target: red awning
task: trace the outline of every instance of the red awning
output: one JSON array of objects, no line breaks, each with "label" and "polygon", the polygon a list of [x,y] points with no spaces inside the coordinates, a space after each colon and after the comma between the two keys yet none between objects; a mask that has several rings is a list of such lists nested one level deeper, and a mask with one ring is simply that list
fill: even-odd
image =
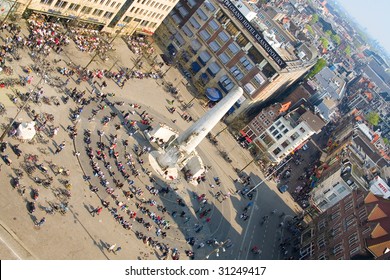
[{"label": "red awning", "polygon": [[245,138],[248,143],[251,143],[252,141],[250,137],[246,136]]},{"label": "red awning", "polygon": [[247,136],[246,132],[242,130],[240,130],[240,132],[243,136]]}]

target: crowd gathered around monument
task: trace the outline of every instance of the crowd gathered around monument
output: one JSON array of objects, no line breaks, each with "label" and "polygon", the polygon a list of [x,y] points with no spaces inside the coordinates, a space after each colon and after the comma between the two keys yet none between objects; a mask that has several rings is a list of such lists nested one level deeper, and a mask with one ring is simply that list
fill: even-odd
[{"label": "crowd gathered around monument", "polygon": [[[20,57],[22,52],[27,52],[35,63],[24,68],[22,76],[12,79],[1,72],[0,85],[3,89],[18,87],[18,92],[9,97],[18,109],[23,109],[35,124],[36,135],[33,141],[26,143],[17,139],[17,121],[9,127],[0,148],[3,161],[13,169],[12,186],[26,200],[29,213],[34,216],[34,228],[43,228],[54,221],[56,211],[65,216],[69,213],[74,188],[70,169],[52,163],[65,153],[72,153],[76,162],[82,166],[84,180],[89,192],[96,194],[99,203],[90,207],[91,218],[101,217],[105,212],[126,231],[132,232],[139,241],[157,251],[158,258],[178,260],[185,255],[191,259],[197,259],[199,250],[214,250],[218,244],[216,240],[203,234],[208,224],[213,222],[211,201],[223,202],[240,193],[234,191],[224,192],[218,177],[214,176],[211,183],[206,182],[212,192],[208,193],[192,192],[193,205],[189,206],[180,196],[175,184],[161,180],[148,167],[148,157],[150,152],[166,144],[155,139],[145,139],[144,135],[158,123],[155,112],[134,102],[123,101],[124,88],[135,80],[152,79],[162,84],[166,83],[160,71],[147,71],[139,65],[99,69],[85,68],[74,61],[66,60],[61,56],[72,40],[80,52],[93,53],[98,52],[105,57],[113,50],[113,44],[108,44],[109,38],[94,30],[78,27],[68,29],[56,21],[48,21],[44,15],[33,14],[27,21],[29,35],[24,35],[20,27],[13,23],[4,23],[0,28],[0,35],[3,39],[0,56],[0,66],[3,71],[14,66],[12,60]],[[132,52],[137,55],[154,53],[155,49],[143,36],[131,36],[124,39]],[[59,132],[63,123],[56,114],[45,113],[41,104],[68,107],[70,124],[64,127],[68,138],[61,138]],[[124,253],[120,244],[126,240],[108,240],[106,250],[110,253],[120,254]],[[52,152],[46,148],[38,155],[31,151],[33,143],[48,144],[50,139],[54,141],[55,147]],[[49,98],[39,81],[52,85],[62,94],[60,98]],[[174,231],[183,227],[182,242],[188,243],[187,250],[179,249]],[[57,202],[47,203],[39,199],[41,192],[53,191]],[[248,207],[237,214],[244,222],[249,218]],[[176,110],[175,95],[169,95],[168,107]],[[184,112],[182,118],[191,124],[194,120],[189,112]],[[32,193],[30,197],[24,182],[31,181]],[[242,177],[242,188],[250,185],[250,179]],[[196,181],[201,184],[207,180],[203,173]],[[86,124],[96,123],[96,130],[87,129]],[[185,179],[191,179],[191,174],[185,171],[181,176]],[[163,203],[168,198],[176,203]],[[131,100],[131,92],[127,87],[128,94]],[[52,61],[48,55],[57,57]],[[110,83],[117,86],[114,91]],[[14,154],[18,157],[12,160]]]}]

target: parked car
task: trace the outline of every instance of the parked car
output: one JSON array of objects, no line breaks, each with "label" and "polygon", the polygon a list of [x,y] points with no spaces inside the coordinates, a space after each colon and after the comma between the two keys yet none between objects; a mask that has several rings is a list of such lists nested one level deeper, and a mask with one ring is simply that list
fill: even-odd
[{"label": "parked car", "polygon": [[287,192],[288,188],[288,186],[286,185],[281,185],[283,186],[279,186],[278,189],[281,193]]},{"label": "parked car", "polygon": [[302,147],[302,150],[305,151],[308,149],[307,143],[306,145],[305,143]]}]

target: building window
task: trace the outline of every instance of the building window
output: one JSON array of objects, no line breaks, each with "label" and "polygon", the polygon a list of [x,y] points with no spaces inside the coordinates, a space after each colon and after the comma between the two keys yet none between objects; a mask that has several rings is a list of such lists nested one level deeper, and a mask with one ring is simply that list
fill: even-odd
[{"label": "building window", "polygon": [[84,6],[81,10],[81,12],[85,14],[89,14],[92,10],[92,8],[90,7]]},{"label": "building window", "polygon": [[80,5],[72,3],[71,3],[68,8],[68,10],[78,11],[78,10],[80,7]]},{"label": "building window", "polygon": [[239,52],[240,48],[239,47],[236,43],[233,43],[229,44],[227,51],[230,51],[231,57],[232,57]]},{"label": "building window", "polygon": [[193,33],[189,28],[187,25],[184,25],[182,28],[183,32],[189,37],[193,37]]},{"label": "building window", "polygon": [[215,76],[221,69],[221,68],[216,62],[212,62],[209,66],[207,70],[214,78]]},{"label": "building window", "polygon": [[345,204],[345,211],[346,211],[350,210],[353,206],[353,201],[349,201],[349,202]]},{"label": "building window", "polygon": [[289,146],[290,143],[289,140],[285,140],[287,141],[284,141],[281,145],[284,149]]},{"label": "building window", "polygon": [[206,41],[207,40],[211,37],[210,33],[206,30],[201,30],[199,33],[202,38],[202,39]]},{"label": "building window", "polygon": [[356,232],[352,234],[348,237],[348,242],[350,247],[355,244],[358,240],[358,235]]},{"label": "building window", "polygon": [[270,132],[274,131],[275,129],[275,127],[273,126],[270,127]]},{"label": "building window", "polygon": [[321,220],[318,224],[318,230],[321,231],[324,227],[325,229],[326,224],[326,220],[325,219]]},{"label": "building window", "polygon": [[196,1],[194,0],[189,0],[187,1],[186,1],[189,7],[193,8],[196,4]]},{"label": "building window", "polygon": [[258,86],[256,87],[260,87],[265,81],[265,80],[261,74],[259,73],[255,75],[251,81],[256,85]]},{"label": "building window", "polygon": [[219,58],[223,64],[225,64],[229,62],[230,60],[229,56],[224,52],[220,54],[219,57]]},{"label": "building window", "polygon": [[336,212],[331,215],[331,219],[334,220],[340,217],[341,216],[340,211],[338,211]]},{"label": "building window", "polygon": [[103,10],[95,9],[93,13],[91,13],[95,16],[100,16],[103,12]]},{"label": "building window", "polygon": [[298,139],[299,135],[296,131],[294,134],[289,137],[294,141],[297,139]]},{"label": "building window", "polygon": [[208,25],[215,31],[219,29],[219,27],[220,27],[218,23],[214,20],[214,19],[210,21]]},{"label": "building window", "polygon": [[209,18],[208,17],[201,8],[198,8],[196,12],[198,16],[199,16],[201,20],[205,21]]},{"label": "building window", "polygon": [[230,71],[234,77],[238,80],[241,80],[243,77],[244,76],[239,69],[235,66],[233,66],[230,70]]},{"label": "building window", "polygon": [[338,244],[335,246],[334,245],[333,252],[335,255],[336,255],[340,253],[344,250],[343,245],[340,243]]},{"label": "building window", "polygon": [[215,52],[216,52],[222,47],[215,41],[211,41],[209,45],[211,49]]},{"label": "building window", "polygon": [[317,245],[318,243],[318,248],[321,249],[325,247],[326,245],[326,243],[324,237],[323,237],[318,241]]},{"label": "building window", "polygon": [[189,20],[190,24],[196,29],[199,29],[200,27],[200,25],[198,21],[193,17],[192,16]]},{"label": "building window", "polygon": [[68,2],[60,0],[58,0],[55,5],[55,7],[61,8],[65,8],[68,3]]},{"label": "building window", "polygon": [[351,250],[350,249],[349,255],[350,253],[350,257],[351,257],[359,252],[360,252],[361,248],[360,250],[360,246],[359,246],[355,248]]},{"label": "building window", "polygon": [[273,152],[274,155],[278,155],[281,151],[282,150],[278,147],[279,148],[276,148]]},{"label": "building window", "polygon": [[113,15],[113,13],[111,12],[105,12],[104,16],[102,17],[108,18],[108,19],[112,17]]},{"label": "building window", "polygon": [[298,130],[300,130],[300,132],[305,133],[307,131],[302,127]]},{"label": "building window", "polygon": [[129,23],[133,18],[134,17],[125,16],[123,20],[124,22]]},{"label": "building window", "polygon": [[45,5],[51,5],[53,2],[53,0],[42,0],[39,2]]},{"label": "building window", "polygon": [[251,95],[255,92],[256,88],[250,83],[248,83],[244,85],[244,90],[247,94]]},{"label": "building window", "polygon": [[229,37],[227,33],[225,32],[227,31],[221,31],[218,35],[218,36],[222,41],[223,42],[227,42],[229,39]]},{"label": "building window", "polygon": [[206,8],[211,12],[214,12],[216,9],[214,5],[209,2],[211,1],[207,0],[204,2]]}]

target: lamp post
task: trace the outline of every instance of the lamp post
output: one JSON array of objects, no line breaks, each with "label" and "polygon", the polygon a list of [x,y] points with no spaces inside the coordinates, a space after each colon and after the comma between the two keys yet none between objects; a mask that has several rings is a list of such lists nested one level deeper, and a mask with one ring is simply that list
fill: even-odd
[{"label": "lamp post", "polygon": [[226,252],[226,248],[225,250],[224,245],[228,243],[229,241],[230,243],[230,239],[228,239],[223,242],[221,242],[215,241],[214,244],[218,246],[217,248],[212,251],[207,255],[206,255],[205,259],[209,259],[210,256],[215,253],[216,257],[219,257],[220,250],[221,248],[222,252]]},{"label": "lamp post", "polygon": [[[267,180],[269,180],[275,172],[276,172],[289,162],[292,158],[291,156],[290,159],[289,159],[281,165],[265,178]],[[260,182],[256,184],[253,188],[246,193],[244,194],[247,195],[259,187],[264,181],[265,180],[261,180]]]},{"label": "lamp post", "polygon": [[[124,24],[121,28],[116,34],[113,38],[109,43],[110,44],[112,44],[119,35],[127,25],[127,24],[128,23]],[[88,63],[84,68],[87,68],[93,61],[99,53],[97,52],[96,51],[94,55]]]}]

